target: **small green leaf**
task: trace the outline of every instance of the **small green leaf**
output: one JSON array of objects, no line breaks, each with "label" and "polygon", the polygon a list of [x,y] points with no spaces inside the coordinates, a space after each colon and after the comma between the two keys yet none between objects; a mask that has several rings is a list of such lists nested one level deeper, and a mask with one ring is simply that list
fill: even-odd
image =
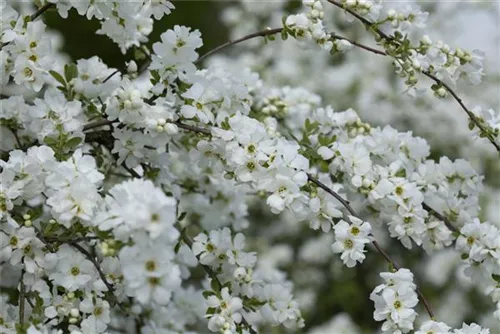
[{"label": "small green leaf", "polygon": [[63,79],[62,75],[55,71],[52,70],[48,72],[60,83],[64,86],[66,86],[66,82],[64,78]]},{"label": "small green leaf", "polygon": [[208,290],[204,291],[203,290],[202,294],[205,299],[208,299],[209,296],[216,295],[215,292]]},{"label": "small green leaf", "polygon": [[216,280],[212,279],[210,285],[213,291],[220,291],[221,289],[219,282]]},{"label": "small green leaf", "polygon": [[284,28],[281,32],[281,36],[282,40],[287,40],[288,38],[288,34],[286,30]]},{"label": "small green leaf", "polygon": [[175,254],[176,254],[178,253],[181,246],[181,242],[179,242],[175,245],[174,250]]},{"label": "small green leaf", "polygon": [[67,82],[71,82],[70,81],[78,76],[78,69],[76,65],[77,64],[67,64],[69,65],[65,65],[64,70],[65,77]]},{"label": "small green leaf", "polygon": [[187,213],[188,212],[182,212],[177,219],[179,221],[181,221],[186,217]]},{"label": "small green leaf", "polygon": [[74,137],[72,138],[66,142],[66,146],[71,149],[72,149],[76,147],[82,142],[82,138],[78,137]]},{"label": "small green leaf", "polygon": [[55,139],[51,137],[45,137],[44,139],[44,143],[48,145],[49,146],[56,146],[58,144],[56,139]]}]

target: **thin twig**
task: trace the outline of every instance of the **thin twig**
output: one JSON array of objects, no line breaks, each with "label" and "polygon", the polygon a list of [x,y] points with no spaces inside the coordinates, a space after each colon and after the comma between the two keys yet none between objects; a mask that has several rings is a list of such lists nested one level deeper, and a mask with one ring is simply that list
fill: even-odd
[{"label": "thin twig", "polygon": [[204,134],[206,135],[210,135],[211,134],[210,130],[203,128],[198,127],[186,124],[179,121],[175,121],[177,122],[172,122],[172,123],[185,130],[191,131]]},{"label": "thin twig", "polygon": [[[420,72],[432,80],[437,84],[443,87],[446,91],[452,95],[452,96],[464,111],[472,122],[482,131],[480,132],[487,134],[488,132],[487,130],[481,123],[468,107],[464,104],[462,100],[454,90],[450,86],[439,79],[433,74],[429,71],[425,70]],[[336,6],[346,11],[350,14],[355,17],[365,25],[370,30],[375,33],[379,37],[388,41],[392,43],[398,47],[400,43],[390,36],[381,31],[374,23],[367,19],[363,17],[354,11],[348,8],[346,8],[340,3],[335,0],[326,0]],[[500,144],[496,142],[493,136],[487,135],[488,140],[491,142],[498,152],[500,152]],[[377,52],[377,54],[388,56],[387,53]],[[350,42],[354,45],[356,44]]]},{"label": "thin twig", "polygon": [[103,80],[103,83],[105,83],[110,80],[113,76],[121,72],[118,70],[116,70],[109,75]]},{"label": "thin twig", "polygon": [[451,231],[458,232],[458,230],[446,217],[435,210],[427,204],[424,201],[422,204],[423,208],[427,211],[432,215],[442,221]]},{"label": "thin twig", "polygon": [[332,38],[340,40],[345,40],[357,47],[376,54],[386,56],[388,55],[385,51],[373,48],[357,42],[348,38],[336,34],[332,34]]},{"label": "thin twig", "polygon": [[229,46],[243,42],[252,39],[256,37],[264,37],[272,35],[279,33],[284,29],[282,28],[276,28],[272,29],[268,29],[247,35],[241,38],[234,40],[230,40],[223,44],[211,50],[200,57],[195,61],[195,64],[197,64],[204,60],[206,58],[213,54],[218,52],[223,49]]},{"label": "thin twig", "polygon": [[37,12],[36,12],[30,16],[30,20],[33,21],[35,20],[44,13],[55,5],[54,3],[49,3],[45,5],[37,10]]},{"label": "thin twig", "polygon": [[111,125],[117,121],[106,120],[108,119],[103,119],[98,121],[86,124],[83,128],[83,131],[85,131],[98,127],[104,126]]},{"label": "thin twig", "polygon": [[61,239],[57,236],[53,237],[50,237],[46,238],[46,241],[49,242],[68,243],[72,243],[85,242],[95,240],[99,240],[100,238],[96,236],[79,237],[75,238],[65,239]]},{"label": "thin twig", "polygon": [[25,151],[25,149],[21,142],[16,130],[9,127],[10,130],[14,136],[15,139],[18,145],[20,150]]},{"label": "thin twig", "polygon": [[[348,201],[344,199],[337,193],[321,182],[310,174],[308,174],[308,180],[327,192],[339,201],[347,210],[352,216],[362,219],[350,205]],[[372,243],[375,248],[382,257],[393,267],[397,270],[401,269],[397,264],[383,249],[376,240],[373,240]],[[435,318],[434,314],[427,300],[420,290],[417,287],[416,291],[420,298],[425,308],[431,319]]]},{"label": "thin twig", "polygon": [[25,294],[26,290],[25,289],[25,285],[23,280],[24,278],[25,270],[23,269],[21,273],[20,286],[18,306],[19,308],[19,324],[22,329],[24,325],[25,307]]}]

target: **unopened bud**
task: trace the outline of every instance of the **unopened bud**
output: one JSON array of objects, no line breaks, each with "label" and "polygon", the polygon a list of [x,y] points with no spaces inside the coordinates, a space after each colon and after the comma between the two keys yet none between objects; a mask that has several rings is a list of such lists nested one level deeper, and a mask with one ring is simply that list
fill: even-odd
[{"label": "unopened bud", "polygon": [[127,65],[127,73],[129,74],[133,74],[137,72],[138,71],[138,67],[135,61],[131,60]]}]

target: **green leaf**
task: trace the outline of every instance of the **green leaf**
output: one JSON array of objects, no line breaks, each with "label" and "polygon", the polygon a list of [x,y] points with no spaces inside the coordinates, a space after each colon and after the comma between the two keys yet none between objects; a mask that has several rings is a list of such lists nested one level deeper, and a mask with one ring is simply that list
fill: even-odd
[{"label": "green leaf", "polygon": [[401,169],[394,175],[397,177],[406,177],[406,170],[402,168],[403,169]]},{"label": "green leaf", "polygon": [[216,308],[208,308],[206,312],[206,315],[211,315],[216,313]]},{"label": "green leaf", "polygon": [[67,82],[71,82],[70,81],[78,76],[78,69],[76,65],[77,64],[67,64],[69,65],[65,65],[64,70],[65,77]]},{"label": "green leaf", "polygon": [[208,299],[209,296],[215,295],[217,294],[213,291],[207,290],[205,291],[203,291],[202,294],[205,299]]},{"label": "green leaf", "polygon": [[44,139],[44,143],[48,145],[49,146],[56,146],[58,144],[57,140],[51,137],[45,137]]},{"label": "green leaf", "polygon": [[72,149],[76,147],[82,142],[82,138],[78,137],[74,137],[72,138],[66,142],[66,146],[71,149]]},{"label": "green leaf", "polygon": [[286,30],[284,28],[281,32],[281,36],[282,40],[287,40],[288,38],[288,34]]},{"label": "green leaf", "polygon": [[220,285],[218,281],[214,279],[212,279],[210,285],[213,291],[220,291],[221,289]]},{"label": "green leaf", "polygon": [[496,274],[492,274],[492,278],[497,282],[500,283],[500,275]]},{"label": "green leaf", "polygon": [[62,75],[55,71],[52,70],[48,72],[60,83],[65,87],[66,86],[66,82]]},{"label": "green leaf", "polygon": [[181,242],[179,242],[175,245],[174,249],[174,253],[176,254],[178,253],[181,246]]},{"label": "green leaf", "polygon": [[181,221],[186,217],[187,213],[188,212],[182,212],[177,219],[179,221]]}]

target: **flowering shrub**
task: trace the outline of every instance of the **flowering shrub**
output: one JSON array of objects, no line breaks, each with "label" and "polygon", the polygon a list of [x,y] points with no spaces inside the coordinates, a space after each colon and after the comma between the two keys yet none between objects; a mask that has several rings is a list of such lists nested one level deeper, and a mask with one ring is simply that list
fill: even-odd
[{"label": "flowering shrub", "polygon": [[[485,105],[470,107],[459,93],[463,84],[479,85],[484,75],[483,52],[452,46],[427,35],[428,13],[409,1],[393,7],[372,0],[307,0],[292,14],[283,2],[233,4],[225,9],[224,18],[237,38],[201,56],[202,36],[198,30],[177,25],[162,33],[160,41],[145,47],[154,22],[173,12],[175,5],[167,0],[118,1],[42,0],[29,5],[5,0],[1,2],[1,119],[0,254],[1,270],[0,333],[276,333],[280,332],[361,333],[363,327],[343,312],[315,329],[308,322],[315,309],[322,285],[337,274],[368,265],[369,253],[379,254],[389,267],[369,266],[378,273],[362,278],[372,291],[363,298],[372,301],[369,312],[383,333],[500,333],[500,223],[498,182],[500,142],[500,114]],[[392,117],[382,126],[368,122],[352,109],[337,111],[317,94],[338,89],[300,71],[330,71],[329,57],[349,63],[351,55],[364,66],[371,66],[363,57],[388,59],[406,92],[397,89]],[[67,19],[69,10],[100,22],[97,33],[108,36],[124,52],[136,50],[124,73],[109,67],[98,57],[70,62],[55,48],[53,32],[47,30],[42,17],[48,9]],[[400,125],[398,99],[410,94],[412,111],[433,107],[436,98],[451,102],[452,118],[467,117],[448,133],[439,131],[428,140],[388,124]],[[436,287],[445,286],[455,267],[462,268],[450,293],[430,301],[420,285],[426,270]],[[487,311],[478,319],[442,311],[455,303],[468,310],[469,290]],[[231,58],[214,53],[247,40],[246,52]],[[400,252],[417,253],[421,247],[423,260],[412,269]],[[356,32],[358,20],[367,29],[359,41],[344,36],[341,29]],[[375,99],[362,89],[358,96],[361,105]],[[462,147],[458,152],[449,150],[449,137]],[[349,80],[363,88],[357,71]],[[271,227],[259,219],[273,214]],[[353,23],[336,22],[332,13]],[[331,272],[330,263],[343,264]],[[372,72],[389,70],[379,65]],[[258,29],[264,23],[276,28]],[[269,45],[255,44],[261,38]],[[338,82],[340,95],[345,88]]]}]

